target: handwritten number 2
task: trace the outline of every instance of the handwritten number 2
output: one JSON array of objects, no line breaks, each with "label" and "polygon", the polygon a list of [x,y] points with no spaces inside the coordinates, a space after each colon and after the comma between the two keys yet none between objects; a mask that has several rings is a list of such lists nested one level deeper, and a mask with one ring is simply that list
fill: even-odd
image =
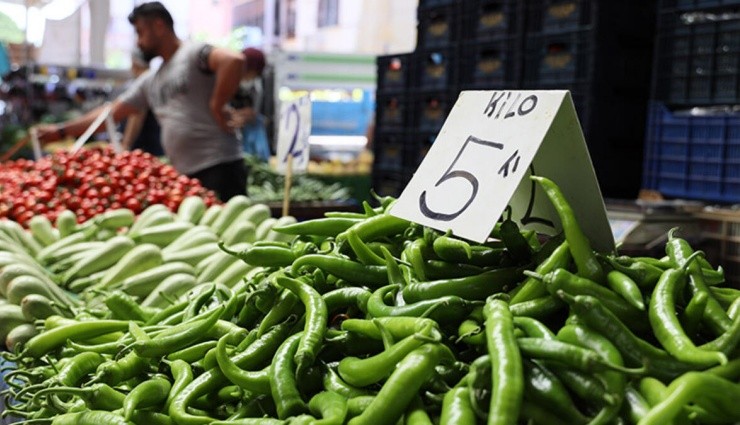
[{"label": "handwritten number 2", "polygon": [[471,204],[475,199],[478,193],[479,183],[477,178],[470,172],[463,170],[453,170],[455,165],[462,155],[463,152],[469,143],[473,143],[502,150],[504,146],[504,144],[483,140],[473,136],[469,136],[461,147],[457,155],[449,167],[435,184],[436,188],[446,181],[456,178],[462,178],[470,184],[472,189],[470,196],[461,208],[454,212],[450,213],[446,213],[432,210],[427,203],[427,191],[425,190],[419,195],[419,208],[421,213],[425,216],[438,221],[449,221],[453,220],[463,213]]},{"label": "handwritten number 2", "polygon": [[295,130],[292,137],[291,143],[286,153],[286,156],[283,160],[283,162],[287,162],[288,155],[300,155],[303,151],[294,152],[296,145],[300,128],[300,116],[297,105],[294,102],[291,106],[287,114],[287,117],[285,121],[286,125],[286,129],[289,128],[290,118],[291,115],[294,114],[296,118]]}]

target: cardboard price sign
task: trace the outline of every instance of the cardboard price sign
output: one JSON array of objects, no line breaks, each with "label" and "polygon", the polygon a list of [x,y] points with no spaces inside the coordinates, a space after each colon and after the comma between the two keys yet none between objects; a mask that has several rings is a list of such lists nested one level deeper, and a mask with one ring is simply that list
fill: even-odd
[{"label": "cardboard price sign", "polygon": [[281,110],[277,143],[277,171],[285,174],[290,161],[292,172],[305,172],[307,168],[309,160],[309,138],[311,131],[311,103],[308,96],[304,96],[295,100],[282,103]]},{"label": "cardboard price sign", "polygon": [[513,219],[525,227],[551,234],[561,230],[558,216],[544,193],[529,177],[534,174],[548,177],[557,183],[570,202],[578,220],[596,250],[603,252],[614,250],[614,242],[596,177],[571,97],[568,91],[463,91],[455,104],[434,143],[391,211],[393,215],[443,231],[451,230],[455,235],[477,242],[484,242],[505,209],[510,206]]}]

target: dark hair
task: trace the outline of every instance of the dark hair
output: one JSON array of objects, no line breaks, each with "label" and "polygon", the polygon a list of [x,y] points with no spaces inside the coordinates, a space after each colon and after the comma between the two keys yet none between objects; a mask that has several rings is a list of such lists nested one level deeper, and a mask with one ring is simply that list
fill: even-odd
[{"label": "dark hair", "polygon": [[128,17],[128,21],[133,24],[139,19],[161,19],[166,24],[169,29],[174,31],[174,22],[172,16],[162,3],[158,1],[143,3],[135,7]]},{"label": "dark hair", "polygon": [[265,57],[262,51],[258,49],[249,47],[243,50],[242,53],[245,59],[245,70],[253,70],[259,75],[261,75],[266,65]]}]

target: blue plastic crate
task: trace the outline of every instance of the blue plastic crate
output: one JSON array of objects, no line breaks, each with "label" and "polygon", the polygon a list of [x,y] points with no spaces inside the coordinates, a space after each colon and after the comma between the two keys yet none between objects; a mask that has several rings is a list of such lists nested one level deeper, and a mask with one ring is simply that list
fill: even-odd
[{"label": "blue plastic crate", "polygon": [[646,136],[643,171],[643,184],[645,188],[657,190],[666,196],[702,200],[712,202],[735,203],[740,202],[740,115],[725,114],[697,116],[681,113],[671,112],[663,103],[654,103],[649,106],[648,128]]}]

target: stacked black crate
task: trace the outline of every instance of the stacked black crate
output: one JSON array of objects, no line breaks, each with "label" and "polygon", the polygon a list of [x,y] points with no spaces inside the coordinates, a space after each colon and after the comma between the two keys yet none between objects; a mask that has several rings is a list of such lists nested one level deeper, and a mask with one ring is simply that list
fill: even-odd
[{"label": "stacked black crate", "polygon": [[382,195],[398,195],[406,184],[408,177],[408,173],[404,166],[408,129],[411,123],[412,113],[412,99],[408,89],[412,79],[413,53],[379,56],[377,60],[377,78],[375,128],[372,147],[374,154],[373,177],[373,186],[375,191]]},{"label": "stacked black crate", "polygon": [[434,140],[457,96],[457,74],[460,15],[458,2],[453,0],[421,0],[417,10],[418,26],[417,31],[418,37],[416,50],[410,54],[380,56],[377,61],[378,71],[378,84],[376,94],[376,123],[373,149],[375,156],[373,172],[373,186],[380,195],[399,195],[413,174]]},{"label": "stacked black crate", "polygon": [[531,0],[527,3],[524,72],[522,86],[526,89],[570,89],[603,195],[616,198],[636,198],[641,184],[640,175],[647,103],[650,84],[650,72],[655,16],[654,2],[639,0],[612,1],[586,0]]},{"label": "stacked black crate", "polygon": [[666,196],[694,199],[713,202],[740,203],[740,117],[737,113],[737,107],[740,103],[740,0],[661,0],[659,6],[652,94],[649,117],[649,127],[645,141],[644,187],[659,191]]},{"label": "stacked black crate", "polygon": [[462,5],[462,36],[460,44],[459,80],[461,90],[490,90],[519,88],[521,81],[521,72],[523,53],[524,2],[517,0],[463,0]]},{"label": "stacked black crate", "polygon": [[458,1],[448,1],[433,0],[429,1],[420,1],[417,11],[417,45],[414,55],[415,76],[410,89],[413,93],[413,114],[411,126],[409,130],[409,141],[407,145],[405,166],[411,174],[415,171],[434,141],[442,126],[458,95],[458,75],[460,27],[460,6]]}]

